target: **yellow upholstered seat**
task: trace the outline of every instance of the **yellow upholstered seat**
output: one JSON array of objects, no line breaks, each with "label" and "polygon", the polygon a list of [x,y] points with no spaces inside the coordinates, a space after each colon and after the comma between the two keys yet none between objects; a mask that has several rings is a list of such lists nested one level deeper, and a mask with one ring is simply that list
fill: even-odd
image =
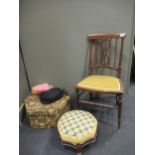
[{"label": "yellow upholstered seat", "polygon": [[70,143],[74,145],[78,144],[82,144],[86,142],[91,139],[92,139],[96,136],[97,126],[97,121],[95,117],[90,113],[82,110],[71,110],[73,111],[66,112],[59,120],[57,125],[59,134],[60,136],[62,141]]},{"label": "yellow upholstered seat", "polygon": [[121,80],[116,77],[110,76],[96,75],[92,75],[90,76],[89,76],[85,78],[76,85],[76,88],[85,89],[94,91],[107,92],[123,92]]}]

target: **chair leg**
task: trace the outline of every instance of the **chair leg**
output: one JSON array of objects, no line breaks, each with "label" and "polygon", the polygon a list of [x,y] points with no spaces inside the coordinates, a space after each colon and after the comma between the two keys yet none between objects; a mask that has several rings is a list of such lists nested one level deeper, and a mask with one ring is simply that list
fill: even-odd
[{"label": "chair leg", "polygon": [[80,109],[79,96],[79,91],[80,90],[76,89],[77,95],[77,109]]},{"label": "chair leg", "polygon": [[118,129],[120,129],[121,121],[122,105],[122,94],[116,94],[116,101],[118,108]]},{"label": "chair leg", "polygon": [[89,92],[89,99],[92,100],[93,100],[93,93],[91,92]]}]

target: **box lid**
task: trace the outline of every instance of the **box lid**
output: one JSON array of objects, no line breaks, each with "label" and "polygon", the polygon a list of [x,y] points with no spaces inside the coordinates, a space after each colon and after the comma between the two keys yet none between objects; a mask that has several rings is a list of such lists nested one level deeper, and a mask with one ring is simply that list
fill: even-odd
[{"label": "box lid", "polygon": [[70,98],[68,95],[65,95],[60,99],[52,103],[48,104],[42,104],[38,95],[29,95],[24,101],[26,109],[26,111],[28,116],[47,116],[52,115],[58,111],[56,110],[63,109],[66,105],[70,102],[68,102]]}]

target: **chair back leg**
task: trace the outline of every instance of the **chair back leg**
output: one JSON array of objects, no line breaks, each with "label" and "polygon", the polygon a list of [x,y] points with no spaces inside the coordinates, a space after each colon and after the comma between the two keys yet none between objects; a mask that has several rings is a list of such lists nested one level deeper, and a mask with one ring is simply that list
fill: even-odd
[{"label": "chair back leg", "polygon": [[91,92],[89,92],[89,100],[93,100],[93,93]]},{"label": "chair back leg", "polygon": [[118,129],[120,129],[121,123],[121,117],[122,113],[121,115],[122,111],[122,94],[116,94],[116,101],[118,108]]},{"label": "chair back leg", "polygon": [[80,90],[76,89],[77,101],[77,106],[76,104],[78,110],[79,109],[80,109],[79,97],[80,97],[79,91]]}]

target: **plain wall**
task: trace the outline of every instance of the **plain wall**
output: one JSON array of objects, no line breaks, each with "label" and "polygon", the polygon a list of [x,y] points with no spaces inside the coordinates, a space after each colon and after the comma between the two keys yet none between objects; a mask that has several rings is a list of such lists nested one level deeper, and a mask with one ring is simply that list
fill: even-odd
[{"label": "plain wall", "polygon": [[26,64],[26,66],[31,86],[32,86],[38,83],[47,82],[52,83],[57,86],[67,89],[68,93],[73,93],[74,91],[73,87],[79,80],[83,78],[85,74],[87,49],[87,35],[91,33],[122,32],[127,32],[127,37],[125,40],[124,50],[123,63],[122,79],[126,88],[128,88],[131,65],[132,45],[133,32],[134,24],[133,26],[134,8],[134,0],[20,0],[20,39]]}]

